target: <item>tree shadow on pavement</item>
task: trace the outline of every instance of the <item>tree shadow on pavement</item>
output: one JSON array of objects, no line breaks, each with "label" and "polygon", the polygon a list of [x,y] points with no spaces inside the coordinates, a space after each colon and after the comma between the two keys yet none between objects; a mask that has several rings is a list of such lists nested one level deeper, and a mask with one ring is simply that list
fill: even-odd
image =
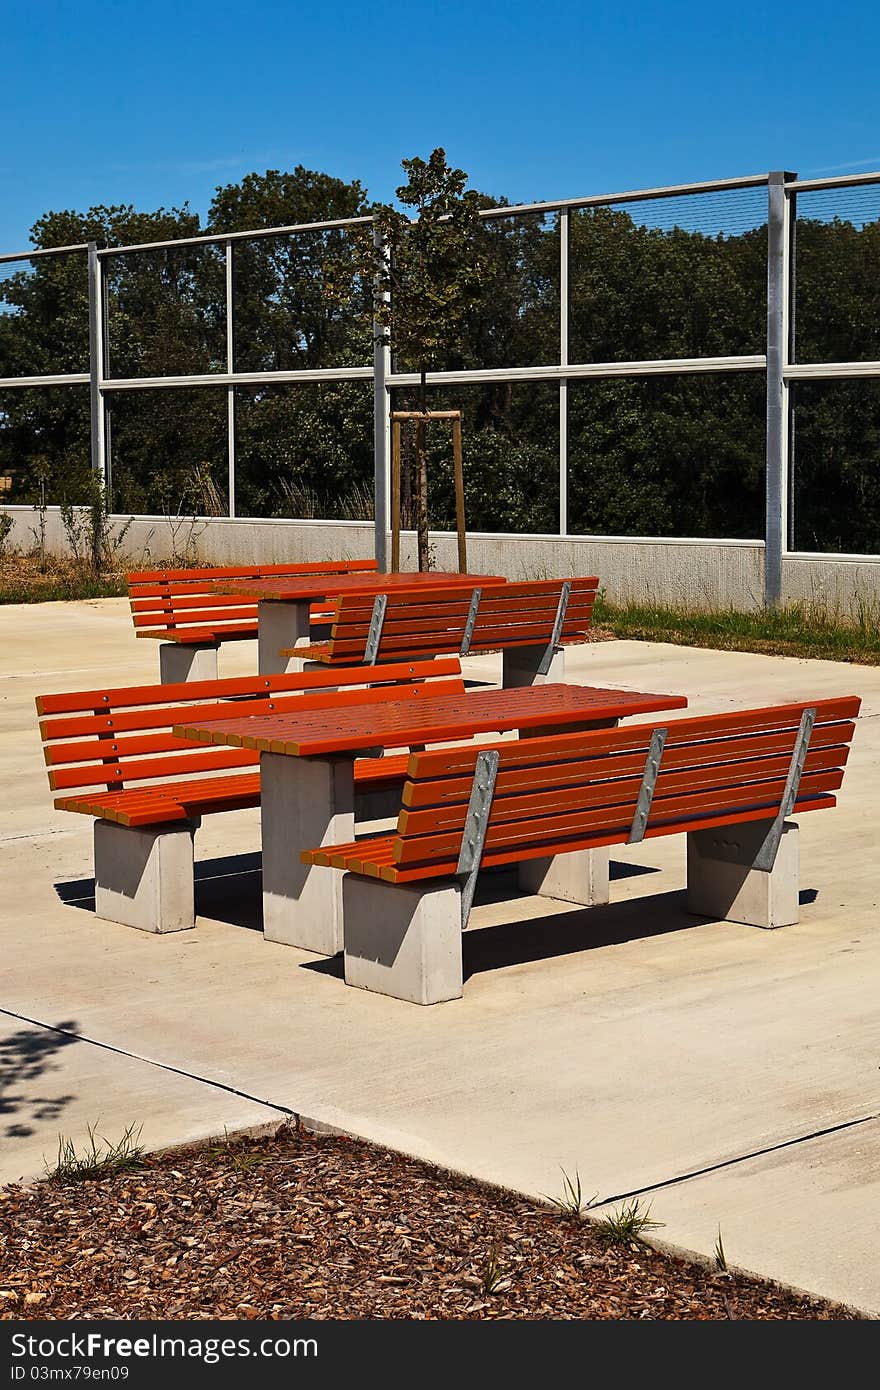
[{"label": "tree shadow on pavement", "polygon": [[20,1027],[0,1038],[0,1137],[11,1139],[27,1137],[35,1133],[36,1124],[56,1119],[66,1105],[76,1098],[70,1094],[47,1095],[44,1081],[45,1075],[60,1069],[55,1059],[61,1051],[80,1040],[72,1035],[77,1029],[76,1021],[66,1020],[53,1026],[66,1032],[44,1030],[37,1027]]}]

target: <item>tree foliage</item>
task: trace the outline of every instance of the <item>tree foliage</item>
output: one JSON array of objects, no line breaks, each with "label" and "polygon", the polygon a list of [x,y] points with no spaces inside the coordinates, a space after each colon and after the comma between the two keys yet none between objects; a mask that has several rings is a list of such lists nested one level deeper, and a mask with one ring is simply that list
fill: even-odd
[{"label": "tree foliage", "polygon": [[[569,386],[569,519],[574,533],[760,537],[763,529],[765,402],[759,373],[570,381]],[[413,253],[392,261],[400,304],[407,286],[418,305],[409,336],[396,324],[397,366],[413,370],[552,364],[559,352],[559,231],[556,217],[504,215],[480,221],[478,211],[504,202],[464,187],[464,176],[433,157],[405,162],[409,203],[376,213]],[[597,362],[761,353],[766,325],[766,226],[728,237],[645,226],[624,210],[603,208],[570,213],[570,361]],[[370,365],[373,337],[367,232],[338,228],[238,242],[234,246],[235,367],[246,372]],[[369,381],[257,386],[236,389],[238,511],[244,515],[285,515],[305,498],[328,516],[350,514],[356,493],[362,507],[372,479],[372,393]],[[116,378],[226,371],[225,260],[222,248],[196,245],[106,259],[110,369]],[[553,531],[558,523],[558,386],[544,382],[427,389],[429,408],[463,408],[468,525],[472,530]],[[803,548],[880,551],[880,385],[869,380],[795,384],[795,540]],[[124,511],[200,510],[226,487],[226,387],[123,391],[109,395],[114,505]],[[217,191],[204,225],[188,207],[146,212],[123,206],[46,213],[32,228],[35,247],[96,241],[108,247],[227,231],[363,217],[372,210],[363,187],[300,168],[250,175]],[[800,360],[880,359],[880,225],[799,218],[797,240],[797,352]],[[90,492],[87,386],[0,391],[0,474],[13,476],[12,501],[86,502]],[[88,370],[88,304],[84,255],[42,259],[0,280],[0,377]],[[450,525],[454,517],[450,440],[441,426],[427,442],[431,524]],[[416,389],[395,392],[395,407],[417,406]],[[436,239],[445,227],[450,238],[442,252]]]}]

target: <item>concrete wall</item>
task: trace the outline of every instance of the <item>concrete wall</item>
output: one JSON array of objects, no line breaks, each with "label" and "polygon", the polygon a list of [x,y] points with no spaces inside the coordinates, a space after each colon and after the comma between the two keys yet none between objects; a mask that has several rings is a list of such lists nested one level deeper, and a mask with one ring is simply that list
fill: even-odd
[{"label": "concrete wall", "polygon": [[[744,611],[761,606],[763,589],[763,544],[759,542],[637,538],[565,538],[540,536],[472,535],[468,542],[468,568],[475,573],[503,574],[510,579],[545,578],[596,573],[610,601],[647,601],[700,608],[731,606]],[[123,549],[132,567],[149,567],[190,550],[188,563],[306,562],[330,558],[369,558],[373,552],[373,527],[368,522],[203,519],[169,523],[165,517],[137,518],[127,531]],[[880,561],[873,559],[795,555],[784,560],[784,600],[803,600],[844,615],[880,609]],[[26,551],[34,548],[37,516],[31,507],[5,507],[14,522],[9,543]],[[432,535],[437,569],[456,568],[456,539],[448,533]],[[51,553],[65,553],[67,546],[58,510],[50,507],[46,514],[46,546]],[[415,538],[406,534],[402,546],[402,567],[415,568]]]}]

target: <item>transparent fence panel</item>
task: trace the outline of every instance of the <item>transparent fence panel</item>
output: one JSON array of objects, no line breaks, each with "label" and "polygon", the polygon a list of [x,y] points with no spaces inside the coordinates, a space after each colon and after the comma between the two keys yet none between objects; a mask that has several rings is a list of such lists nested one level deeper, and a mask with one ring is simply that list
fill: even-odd
[{"label": "transparent fence panel", "polygon": [[[559,221],[557,215],[533,215],[493,218],[481,223],[474,252],[486,260],[487,278],[478,303],[459,338],[448,343],[431,367],[437,370],[447,370],[556,364],[560,361],[560,270]],[[395,370],[416,371],[420,365],[400,357],[395,362]]]},{"label": "transparent fence panel", "polygon": [[198,245],[122,254],[104,259],[107,328],[106,347],[110,377],[126,378],[222,372],[226,370],[225,263],[223,247]]},{"label": "transparent fence panel", "polygon": [[880,184],[798,193],[795,250],[795,360],[802,362],[824,362],[880,360]]},{"label": "transparent fence panel", "polygon": [[233,285],[235,365],[237,371],[274,371],[371,365],[373,349],[370,287],[363,283],[358,273],[358,242],[372,237],[369,227],[284,235],[233,244]]},{"label": "transparent fence panel", "polygon": [[572,211],[570,226],[570,362],[636,361],[711,356],[749,355],[763,352],[766,338],[767,225],[767,190],[759,188],[664,198]]},{"label": "transparent fence panel", "polygon": [[47,375],[88,372],[89,366],[88,260],[85,253],[70,253],[27,262],[0,264],[0,377]]},{"label": "transparent fence panel", "polygon": [[794,454],[792,501],[792,534],[794,550],[880,555],[880,379],[843,381],[800,381],[793,384]]},{"label": "transparent fence panel", "polygon": [[373,520],[373,382],[354,382],[280,385],[250,390],[236,389],[236,509],[239,516]]},{"label": "transparent fence panel", "polygon": [[9,480],[0,484],[0,509],[4,503],[59,505],[65,503],[78,504],[87,500],[90,486],[90,434],[89,391],[87,386],[62,386],[36,389],[17,389],[0,392],[0,479]]},{"label": "transparent fence panel", "polygon": [[765,439],[765,381],[761,372],[569,382],[569,533],[576,535],[598,535],[760,538],[764,533]]},{"label": "transparent fence panel", "polygon": [[[460,386],[429,390],[428,408],[432,410],[462,409],[462,446],[467,530],[471,532],[543,533],[558,530],[558,417],[559,389],[555,383]],[[451,430],[448,422],[438,421],[428,425],[429,526],[436,530],[455,530],[455,502]],[[414,464],[414,437],[411,428],[405,428],[402,451],[402,509],[405,529],[412,526],[412,472]],[[394,409],[412,409],[417,405],[414,392],[394,392]]]},{"label": "transparent fence panel", "polygon": [[111,505],[114,511],[175,516],[227,515],[227,391],[208,387],[199,389],[141,390],[110,393],[108,429],[112,479]]}]

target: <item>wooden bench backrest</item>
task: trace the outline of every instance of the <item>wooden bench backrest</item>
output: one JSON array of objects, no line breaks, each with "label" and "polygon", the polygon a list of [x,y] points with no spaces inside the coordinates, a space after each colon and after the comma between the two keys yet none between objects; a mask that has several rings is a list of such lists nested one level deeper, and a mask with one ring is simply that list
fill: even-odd
[{"label": "wooden bench backrest", "polygon": [[143,635],[203,627],[213,632],[228,627],[257,621],[257,603],[245,595],[222,595],[214,591],[213,586],[224,579],[258,579],[272,576],[337,574],[376,571],[376,560],[349,560],[296,564],[260,565],[218,568],[172,569],[130,572],[127,577],[134,627],[145,630]]},{"label": "wooden bench backrest", "polygon": [[98,786],[120,791],[128,784],[184,777],[259,764],[259,753],[227,746],[211,747],[199,742],[176,738],[170,733],[172,726],[192,718],[196,709],[201,720],[222,719],[234,700],[236,715],[263,714],[301,708],[327,708],[341,704],[406,699],[430,680],[432,691],[448,694],[465,691],[457,658],[447,660],[369,668],[253,676],[180,684],[96,690],[40,696],[36,703],[51,789],[67,791]]},{"label": "wooden bench backrest", "polygon": [[[468,648],[472,652],[548,644],[552,635],[564,583],[571,587],[559,637],[561,643],[581,640],[589,628],[599,580],[595,576],[565,580],[515,582],[481,588]],[[388,661],[425,652],[461,652],[474,591],[467,588],[453,591],[441,590],[388,593],[376,660]],[[376,596],[349,594],[337,597],[328,653],[332,661],[364,660]]]},{"label": "wooden bench backrest", "polygon": [[648,837],[776,816],[781,802],[804,709],[815,708],[816,718],[792,814],[836,804],[833,794],[841,784],[860,700],[856,696],[611,729],[411,754],[392,858],[380,875],[397,882],[455,874],[478,755],[490,747],[498,750],[499,762],[482,859],[485,868],[580,849],[627,842],[631,833],[653,731],[662,727],[668,731],[644,834]]}]

